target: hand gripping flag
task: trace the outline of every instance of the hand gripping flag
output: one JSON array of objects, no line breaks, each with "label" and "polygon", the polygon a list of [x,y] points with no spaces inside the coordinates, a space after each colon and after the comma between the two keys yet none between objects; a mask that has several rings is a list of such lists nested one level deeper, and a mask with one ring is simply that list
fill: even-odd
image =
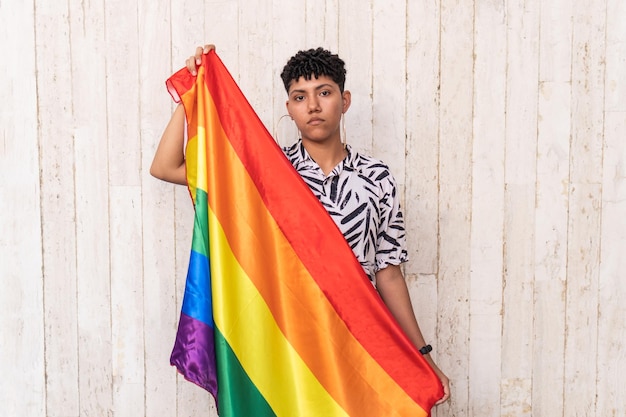
[{"label": "hand gripping flag", "polygon": [[174,99],[183,103],[188,123],[186,158],[188,187],[195,207],[195,217],[190,261],[180,321],[171,361],[186,378],[211,392],[216,398],[220,415],[239,417],[324,417],[347,416],[361,417],[426,416],[443,391],[437,376],[401,330],[375,291],[338,228],[281,151],[261,122],[214,51],[204,56],[196,78],[183,68],[168,79],[167,86]]}]

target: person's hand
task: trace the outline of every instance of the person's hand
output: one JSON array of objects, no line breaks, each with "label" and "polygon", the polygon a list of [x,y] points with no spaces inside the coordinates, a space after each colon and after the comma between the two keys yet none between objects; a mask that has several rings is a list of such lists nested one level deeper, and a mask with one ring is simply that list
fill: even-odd
[{"label": "person's hand", "polygon": [[435,406],[439,405],[443,403],[449,399],[450,395],[450,391],[449,380],[447,376],[437,367],[435,365],[434,369],[442,384],[444,391],[444,393],[443,397],[438,400],[435,404]]},{"label": "person's hand", "polygon": [[215,45],[211,44],[207,44],[202,47],[197,47],[194,55],[189,57],[185,62],[187,68],[192,75],[197,76],[197,67],[201,64],[202,60],[202,55],[208,53],[212,50],[215,50]]}]

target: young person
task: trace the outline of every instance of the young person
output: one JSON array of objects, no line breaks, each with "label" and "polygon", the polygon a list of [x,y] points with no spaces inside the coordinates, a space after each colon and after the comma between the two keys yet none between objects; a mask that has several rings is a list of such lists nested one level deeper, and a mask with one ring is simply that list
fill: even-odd
[{"label": "young person", "polygon": [[[396,183],[387,166],[380,161],[356,152],[342,140],[342,117],[351,105],[351,93],[344,89],[346,71],[343,60],[326,50],[319,48],[298,52],[286,63],[281,75],[288,97],[285,107],[302,135],[296,143],[283,149],[288,159],[329,213],[341,231],[386,305],[408,337],[436,372],[444,388],[444,395],[436,404],[444,403],[450,396],[448,377],[436,366],[429,353],[431,347],[425,343],[412,307],[407,286],[400,265],[408,260],[405,239],[404,224],[396,189]],[[155,154],[150,173],[157,178],[173,183],[186,185],[184,150],[185,113],[182,105],[178,105],[165,129]],[[195,55],[186,60],[186,68],[195,76],[203,55],[215,48],[212,44],[197,48]]]}]

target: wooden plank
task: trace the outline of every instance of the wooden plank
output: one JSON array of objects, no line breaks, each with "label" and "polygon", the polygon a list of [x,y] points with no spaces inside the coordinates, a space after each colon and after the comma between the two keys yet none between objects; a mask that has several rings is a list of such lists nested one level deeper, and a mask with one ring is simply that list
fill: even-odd
[{"label": "wooden plank", "polygon": [[568,270],[566,292],[566,317],[564,363],[564,415],[594,415],[596,407],[597,388],[595,384],[586,384],[581,381],[595,381],[597,377],[597,369],[598,301],[598,286],[600,250],[601,204],[601,184],[573,184],[570,193],[567,259]]},{"label": "wooden plank", "polygon": [[271,2],[260,0],[249,0],[238,9],[239,37],[246,40],[238,45],[240,71],[238,84],[259,117],[270,132],[273,125],[273,110],[271,106],[273,102],[273,93],[274,69],[276,65],[273,60],[272,54],[267,53],[268,47],[268,38],[272,33],[272,7]]},{"label": "wooden plank", "polygon": [[47,395],[46,412],[55,415],[79,414],[78,381],[77,299],[77,254],[74,173],[74,139],[72,129],[72,120],[71,69],[68,19],[69,9],[58,5],[38,3],[35,9],[36,34],[38,102],[39,110],[42,193],[42,224],[41,235],[43,247],[44,277],[44,312],[46,343],[46,391]]},{"label": "wooden plank", "polygon": [[[571,79],[571,73],[572,51],[571,45],[572,33],[572,10],[573,4],[572,0],[558,0],[554,1],[541,1],[539,5],[540,7],[540,29],[541,33],[540,40],[539,56],[540,68],[540,80],[550,82],[569,82]],[[585,7],[585,11],[588,11],[588,7]]]},{"label": "wooden plank", "polygon": [[[116,162],[109,165],[109,180],[111,185],[140,185],[140,171],[141,161],[138,124],[139,102],[137,91],[137,86],[140,82],[139,75],[139,68],[137,22],[138,18],[136,2],[130,7],[126,0],[108,0],[105,4],[105,14],[107,90],[107,112],[109,144],[109,153],[111,160]],[[119,105],[122,99],[125,105]]]},{"label": "wooden plank", "polygon": [[[322,1],[309,1],[305,2],[306,12],[306,19],[304,27],[305,42],[298,49],[309,48],[315,48],[321,46],[336,52],[338,46],[339,24],[339,7],[338,0],[324,0]],[[295,8],[294,2],[286,2],[285,7],[290,8]],[[277,34],[276,38],[282,37],[282,34]],[[292,33],[296,34],[300,31],[297,30]]]},{"label": "wooden plank", "polygon": [[597,360],[582,360],[580,347],[585,346],[584,358],[594,358],[597,353],[597,345],[589,342],[597,339],[598,313],[598,275],[599,271],[601,214],[604,105],[605,37],[606,2],[595,2],[593,9],[582,10],[588,3],[575,1],[573,22],[572,99],[572,137],[570,151],[571,157],[567,261],[568,266],[564,365],[565,369],[564,394],[564,415],[591,414],[595,412],[597,392],[595,384],[581,384],[580,381],[597,379]]},{"label": "wooden plank", "polygon": [[602,181],[602,218],[600,266],[598,288],[598,314],[601,319],[598,321],[597,354],[597,389],[596,416],[626,415],[626,401],[623,387],[626,386],[626,359],[624,343],[626,308],[621,300],[626,299],[626,288],[623,283],[623,273],[626,269],[626,224],[623,217],[626,212],[626,144],[624,140],[626,129],[626,27],[623,23],[626,18],[626,2],[611,0],[607,2],[606,45],[604,143]]},{"label": "wooden plank", "polygon": [[607,7],[606,38],[606,61],[605,84],[604,90],[605,94],[605,111],[610,112],[618,111],[622,112],[626,111],[626,73],[626,25],[621,24],[626,16],[626,3],[618,0],[607,0]]},{"label": "wooden plank", "polygon": [[273,88],[272,99],[273,114],[271,131],[280,146],[288,146],[296,142],[299,135],[296,125],[288,115],[285,104],[287,97],[286,91],[280,75],[285,64],[297,51],[307,48],[306,40],[308,30],[302,30],[306,25],[306,21],[308,14],[307,4],[303,2],[292,2],[288,0],[280,0],[273,3],[273,12],[274,19],[277,23],[273,29],[273,55],[272,72],[273,76],[272,83]]},{"label": "wooden plank", "polygon": [[[404,266],[406,279],[416,317],[425,340],[433,345],[432,357],[438,363],[439,354],[444,350],[437,342],[438,316],[437,291],[438,223],[438,125],[439,57],[439,1],[435,2],[407,2],[406,55],[406,150],[404,179],[405,189],[404,214],[408,249],[410,261]],[[434,417],[438,415],[437,407],[433,412]],[[448,369],[442,366],[443,372],[448,373]]]},{"label": "wooden plank", "polygon": [[[505,417],[530,417],[537,414],[533,410],[531,393],[532,383],[533,331],[533,291],[534,255],[535,187],[533,182],[528,184],[505,184],[505,218],[504,239],[506,243],[504,250],[504,277],[502,331],[502,359],[501,366],[502,382],[500,398],[501,407],[500,416]],[[506,167],[511,168],[512,158]],[[529,183],[534,181],[532,174]]]},{"label": "wooden plank", "polygon": [[71,66],[72,72],[71,88],[76,94],[72,95],[75,172],[74,196],[76,203],[76,263],[77,279],[76,290],[77,302],[75,313],[78,324],[78,375],[75,381],[78,385],[79,408],[78,415],[108,415],[113,408],[111,357],[111,331],[109,241],[108,154],[106,99],[106,86],[104,4],[91,3],[85,4],[79,1],[70,1],[70,38],[72,54]]},{"label": "wooden plank", "polygon": [[[136,2],[129,7],[128,1],[112,0],[104,4],[106,44],[105,53],[107,76],[106,90],[107,106],[108,155],[111,162],[109,166],[110,263],[111,303],[111,333],[112,351],[111,356],[113,407],[115,411],[124,415],[136,415],[144,411],[144,403],[137,398],[144,399],[143,344],[143,323],[142,284],[141,280],[128,281],[128,276],[142,277],[141,263],[136,260],[141,257],[138,244],[129,249],[127,242],[141,242],[141,203],[132,200],[133,190],[139,194],[141,181],[140,175],[141,157],[139,122],[139,96],[137,87],[140,81],[139,72],[138,12]],[[119,104],[123,99],[124,105]],[[125,228],[121,225],[125,221]]]},{"label": "wooden plank", "polygon": [[37,95],[35,78],[37,69],[34,1],[20,2],[3,2],[0,6],[0,48],[2,55],[0,94],[4,99],[0,103],[0,174],[3,178],[0,188],[0,283],[0,354],[4,360],[0,365],[0,372],[4,376],[0,382],[0,414],[8,416],[34,416],[45,415],[47,397],[46,388],[44,344],[44,285],[41,232],[41,195]]},{"label": "wooden plank", "polygon": [[[238,46],[239,40],[238,3],[228,0],[225,1],[204,2],[204,35],[203,39],[192,39],[192,42],[211,43],[216,45],[216,50],[220,57],[235,79],[238,79],[239,69],[239,55]],[[189,43],[184,51],[183,58],[192,53],[196,45],[193,43]],[[184,59],[173,63],[176,68],[184,66]],[[187,28],[191,32],[190,39],[194,28]]]},{"label": "wooden plank", "polygon": [[111,360],[113,391],[113,408],[115,414],[133,416],[144,414],[144,382],[145,378],[144,367],[144,325],[143,307],[144,302],[143,281],[137,277],[142,277],[141,251],[141,244],[129,245],[128,242],[142,242],[141,217],[141,189],[137,186],[111,186],[110,192],[111,286],[111,330],[112,356]]},{"label": "wooden plank", "polygon": [[603,27],[606,18],[605,1],[597,2],[594,8],[590,11],[584,7],[587,3],[579,0],[574,5],[573,30],[572,49],[572,132],[571,155],[573,167],[570,182],[575,183],[600,183],[602,172],[602,129],[604,118],[603,105],[604,101],[605,41],[605,31]]},{"label": "wooden plank", "polygon": [[404,1],[384,1],[374,0],[372,4],[373,12],[372,47],[373,51],[372,66],[373,88],[372,100],[373,110],[372,125],[374,142],[372,150],[373,156],[389,165],[398,185],[398,191],[402,199],[404,198],[404,189],[406,142],[406,94],[406,5]]},{"label": "wooden plank", "polygon": [[438,412],[448,416],[453,412],[460,417],[469,414],[469,374],[468,363],[469,359],[470,237],[471,205],[472,114],[473,100],[473,39],[474,17],[473,4],[447,0],[441,2],[441,69],[439,148],[439,241],[438,300],[439,324],[438,344],[444,352],[438,356],[439,366],[446,371],[451,381],[451,400],[438,408]]},{"label": "wooden plank", "polygon": [[[348,143],[352,145],[357,151],[372,155],[373,144],[372,111],[371,95],[372,91],[372,44],[368,41],[372,35],[372,11],[370,7],[363,7],[362,1],[356,0],[342,0],[339,4],[339,16],[350,16],[349,19],[342,20],[339,29],[339,55],[346,63],[347,74],[346,79],[346,89],[352,92],[352,103],[350,109],[344,116]],[[358,32],[359,36],[355,36]]]},{"label": "wooden plank", "polygon": [[[506,20],[504,4],[482,3],[475,6],[474,53],[474,91],[472,169],[471,246],[469,364],[469,405],[470,415],[496,415],[500,414],[501,348],[503,268],[504,186],[506,59]],[[483,357],[489,357],[490,361],[486,363]]]},{"label": "wooden plank", "polygon": [[[611,111],[606,113],[604,135],[605,139],[602,192],[601,235],[601,258],[598,282],[598,313],[599,317],[597,339],[597,379],[596,386],[597,396],[595,416],[615,416],[626,415],[626,401],[623,387],[626,386],[626,360],[624,338],[626,327],[624,320],[626,316],[626,307],[622,301],[626,296],[623,271],[626,271],[626,223],[623,216],[626,211],[626,145],[624,141],[624,132],[626,132],[626,111]],[[622,69],[608,64],[616,60],[607,60],[607,80],[611,78]],[[608,43],[612,47],[607,49],[607,55],[620,49],[625,50],[624,36],[620,45]],[[618,16],[626,17],[626,8],[622,6],[613,23],[623,22]],[[590,343],[582,345],[580,355],[589,358],[586,348]],[[622,95],[621,102],[612,102],[612,106],[626,105],[626,98]],[[619,31],[624,30],[610,24],[607,29]],[[618,6],[614,3],[611,10],[617,12]]]},{"label": "wooden plank", "polygon": [[[537,334],[536,341],[541,347],[537,365],[538,376],[534,378],[535,389],[542,391],[538,407],[544,407],[543,403],[551,403],[550,407],[562,407],[560,395],[548,399],[544,387],[553,384],[561,384],[562,368],[564,321],[563,315],[564,301],[562,292],[568,275],[567,260],[567,247],[562,243],[568,239],[567,219],[569,214],[568,201],[570,118],[570,100],[571,90],[569,82],[541,82],[538,103],[537,178],[535,204],[536,208],[535,237],[535,278],[546,291],[535,291],[541,299],[538,303],[538,307],[548,309],[552,306],[552,313],[536,311],[535,318]],[[549,319],[543,314],[552,314]]]},{"label": "wooden plank", "polygon": [[140,83],[139,87],[142,171],[141,203],[142,207],[143,309],[143,320],[145,347],[145,415],[157,417],[163,415],[176,416],[176,373],[168,362],[176,329],[178,309],[175,300],[174,208],[172,186],[161,182],[149,175],[149,168],[163,129],[170,117],[171,111],[171,99],[165,88],[164,80],[170,75],[172,65],[170,53],[171,33],[155,22],[168,22],[170,15],[169,3],[142,1],[138,3],[139,35]]},{"label": "wooden plank", "polygon": [[[437,2],[407,2],[407,47],[406,64],[407,68],[406,99],[406,147],[407,151],[405,159],[405,222],[410,262],[405,267],[406,274],[418,274],[416,286],[421,287],[420,277],[437,274],[438,256],[438,154],[439,144],[438,139],[439,117],[438,111],[439,93],[439,35],[440,6]],[[430,303],[435,303],[435,296]]]},{"label": "wooden plank", "polygon": [[540,415],[535,411],[530,389],[533,379],[533,313],[535,217],[536,156],[538,62],[539,1],[515,1],[507,3],[507,55],[505,157],[505,202],[504,213],[505,271],[502,360],[501,414],[506,417]]}]

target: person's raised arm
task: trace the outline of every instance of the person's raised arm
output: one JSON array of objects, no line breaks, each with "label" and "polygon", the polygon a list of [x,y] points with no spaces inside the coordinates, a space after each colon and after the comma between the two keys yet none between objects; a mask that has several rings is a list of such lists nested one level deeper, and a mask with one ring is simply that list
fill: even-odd
[{"label": "person's raised arm", "polygon": [[[150,170],[150,174],[159,179],[177,184],[187,185],[185,162],[184,149],[185,112],[183,107],[180,103],[175,110],[170,120],[163,133],[153,160]],[[185,65],[192,75],[197,75],[197,66],[201,64],[201,56],[216,48],[214,45],[207,44],[203,47],[197,47],[194,55],[190,57],[185,61]]]},{"label": "person's raised arm", "polygon": [[[391,265],[376,272],[376,284],[378,292],[386,305],[400,326],[416,348],[420,349],[426,345],[414,313],[405,279],[399,266],[395,265]],[[433,369],[439,378],[444,388],[444,396],[435,405],[441,404],[450,397],[449,379],[437,366],[429,354],[425,354],[424,357]]]},{"label": "person's raised arm", "polygon": [[159,179],[177,184],[187,185],[184,151],[184,143],[185,113],[183,105],[179,104],[176,108],[169,122],[164,131],[154,156],[152,164],[150,168],[150,174]]}]

